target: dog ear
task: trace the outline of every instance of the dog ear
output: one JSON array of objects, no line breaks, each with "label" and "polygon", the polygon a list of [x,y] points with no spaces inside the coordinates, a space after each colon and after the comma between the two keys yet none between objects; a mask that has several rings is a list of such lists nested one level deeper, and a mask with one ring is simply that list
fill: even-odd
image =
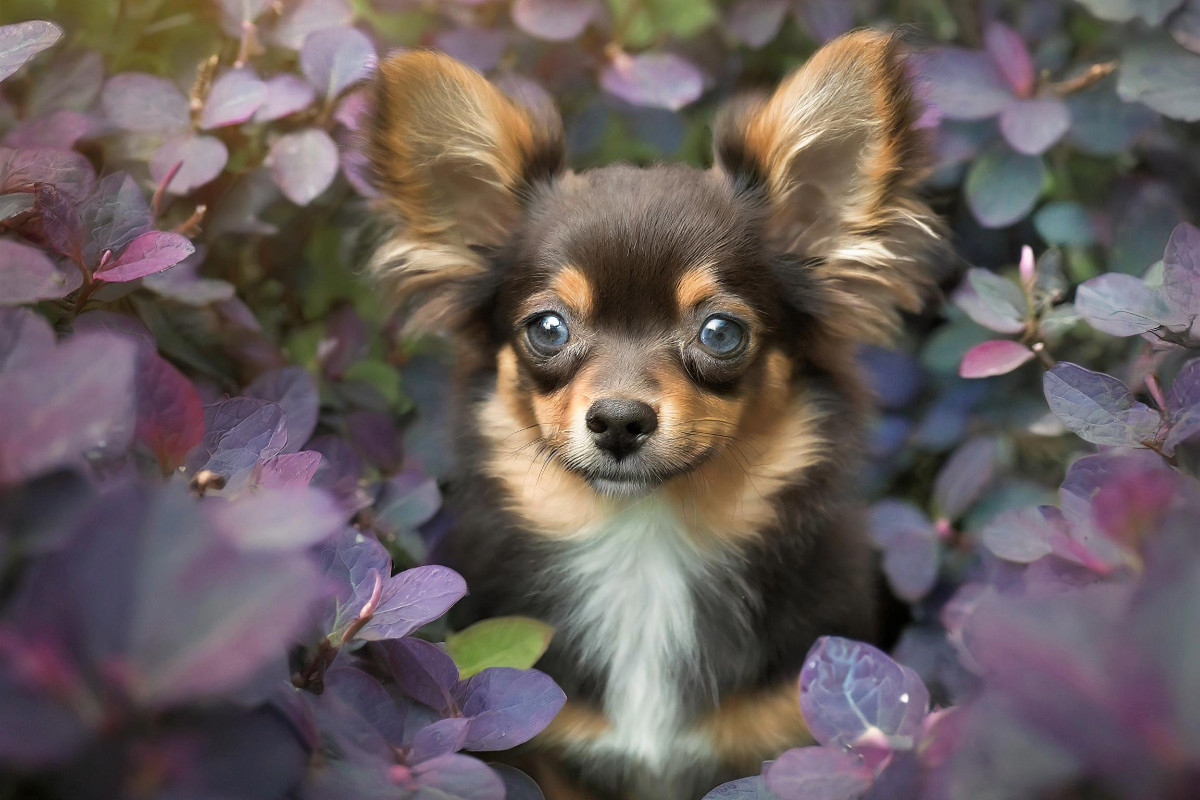
[{"label": "dog ear", "polygon": [[444,55],[426,51],[411,51],[382,61],[374,85],[374,105],[367,146],[375,183],[380,192],[379,206],[394,227],[371,261],[371,269],[392,283],[402,300],[415,297],[419,306],[416,324],[427,324],[457,309],[456,291],[487,273],[486,252],[504,244],[516,228],[528,190],[539,180],[548,180],[563,169],[564,151],[561,123],[554,108],[519,106],[474,70]]},{"label": "dog ear", "polygon": [[901,45],[893,36],[862,30],[842,36],[821,48],[806,64],[788,76],[773,95],[738,98],[719,113],[715,133],[715,165],[740,187],[765,195],[767,239],[776,251],[808,259],[816,276],[829,287],[834,306],[829,321],[836,333],[861,341],[884,341],[899,325],[899,309],[918,311],[933,280],[930,260],[941,248],[939,225],[933,212],[916,197],[915,186],[922,174],[924,149],[921,131],[913,129],[920,112]]}]

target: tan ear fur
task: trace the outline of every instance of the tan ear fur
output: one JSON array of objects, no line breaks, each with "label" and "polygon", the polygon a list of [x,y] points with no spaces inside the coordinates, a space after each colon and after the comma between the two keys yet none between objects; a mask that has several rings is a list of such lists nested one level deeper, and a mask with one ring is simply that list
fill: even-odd
[{"label": "tan ear fur", "polygon": [[829,284],[839,308],[830,321],[840,334],[859,340],[884,341],[898,326],[900,309],[917,311],[933,281],[929,259],[940,247],[939,224],[934,214],[916,195],[915,186],[922,174],[924,142],[913,126],[919,113],[899,40],[872,30],[846,34],[821,48],[806,64],[787,77],[771,97],[745,98],[730,106],[717,122],[717,167],[734,174],[750,170],[766,190],[768,208],[767,235],[778,250],[818,259],[815,272]]},{"label": "tan ear fur", "polygon": [[396,223],[393,233],[372,259],[372,270],[392,280],[402,296],[431,291],[484,271],[484,262],[475,247],[494,247],[504,242],[520,212],[521,193],[531,178],[555,172],[562,167],[561,127],[556,118],[541,112],[537,117],[512,101],[477,72],[447,56],[429,51],[409,51],[381,62],[375,85],[375,105],[367,149],[381,198],[381,210]]}]

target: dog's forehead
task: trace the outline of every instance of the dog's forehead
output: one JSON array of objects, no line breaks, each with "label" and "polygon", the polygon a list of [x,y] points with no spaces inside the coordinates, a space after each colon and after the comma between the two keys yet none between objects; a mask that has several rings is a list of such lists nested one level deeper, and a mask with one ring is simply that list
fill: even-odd
[{"label": "dog's forehead", "polygon": [[750,270],[759,250],[756,238],[756,207],[738,196],[722,179],[710,173],[680,166],[638,168],[619,166],[573,175],[540,197],[526,240],[526,259],[535,264],[550,285],[589,294],[594,312],[602,318],[642,318],[672,315],[677,307],[680,285],[705,275],[727,284],[736,284],[739,274]]}]

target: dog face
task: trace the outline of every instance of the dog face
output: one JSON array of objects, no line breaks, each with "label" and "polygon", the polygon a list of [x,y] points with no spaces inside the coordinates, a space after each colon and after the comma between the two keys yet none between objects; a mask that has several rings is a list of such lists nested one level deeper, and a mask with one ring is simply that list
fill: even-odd
[{"label": "dog face", "polygon": [[577,174],[565,170],[560,126],[552,109],[519,105],[469,69],[443,56],[420,52],[400,55],[381,64],[370,154],[395,235],[376,253],[374,266],[417,304],[418,321],[451,331],[496,378],[494,391],[478,411],[477,424],[495,448],[515,460],[510,484],[533,469],[599,497],[631,497],[674,486],[711,499],[740,490],[792,479],[827,447],[804,376],[808,372],[847,372],[850,343],[883,339],[895,327],[899,308],[916,308],[928,280],[925,261],[938,240],[929,210],[913,197],[920,146],[903,57],[894,41],[876,33],[856,33],[829,44],[770,96],[741,98],[717,117],[714,167],[706,172],[681,166],[611,167]]}]

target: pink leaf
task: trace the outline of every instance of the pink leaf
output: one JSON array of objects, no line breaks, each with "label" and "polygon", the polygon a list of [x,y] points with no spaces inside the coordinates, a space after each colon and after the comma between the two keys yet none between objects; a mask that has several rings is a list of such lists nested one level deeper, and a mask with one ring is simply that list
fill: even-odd
[{"label": "pink leaf", "polygon": [[969,350],[962,359],[959,372],[960,376],[966,378],[984,378],[1008,373],[1035,357],[1034,352],[1021,343],[1010,340],[990,340],[979,344]]},{"label": "pink leaf", "polygon": [[309,128],[282,136],[272,144],[266,162],[278,186],[288,198],[298,205],[306,205],[325,191],[336,176],[339,164],[338,149],[325,131],[315,128]]},{"label": "pink leaf", "polygon": [[993,21],[986,26],[984,35],[985,47],[993,62],[1018,97],[1028,97],[1032,94],[1035,84],[1035,74],[1033,62],[1023,41],[1015,31],[1002,23]]},{"label": "pink leaf", "polygon": [[165,191],[175,195],[184,195],[214,180],[222,171],[228,160],[228,150],[222,141],[212,136],[189,136],[183,138],[168,140],[154,154],[149,164],[152,177],[160,184],[177,164],[181,164],[181,168],[171,179]]},{"label": "pink leaf", "polygon": [[677,110],[696,100],[704,89],[704,77],[700,70],[688,60],[670,53],[654,53],[635,55],[620,53],[601,71],[600,82],[605,90],[634,105],[663,108]]},{"label": "pink leaf", "polygon": [[136,380],[137,402],[136,439],[156,456],[165,473],[182,465],[188,452],[201,441],[204,431],[204,415],[201,398],[192,383],[170,363],[151,350],[145,349],[139,355]]},{"label": "pink leaf", "polygon": [[64,274],[47,254],[41,249],[5,239],[0,239],[0,306],[16,305],[63,297],[75,287],[69,281],[70,274]]},{"label": "pink leaf", "polygon": [[537,38],[553,41],[565,41],[573,39],[580,35],[591,21],[597,10],[594,0],[516,0],[512,6],[511,13],[514,23],[522,30]]},{"label": "pink leaf", "polygon": [[225,72],[214,81],[203,109],[200,120],[200,128],[205,130],[213,128],[242,123],[251,118],[267,99],[267,87],[251,69],[233,69]]},{"label": "pink leaf", "polygon": [[62,29],[53,23],[41,20],[32,20],[11,25],[0,26],[0,82],[9,77],[37,53],[54,45],[63,35]]},{"label": "pink leaf", "polygon": [[135,238],[111,265],[98,270],[94,275],[97,280],[108,282],[125,282],[163,271],[179,263],[194,252],[194,247],[186,237],[172,232],[150,231]]},{"label": "pink leaf", "polygon": [[316,94],[311,85],[299,77],[290,73],[275,76],[266,82],[267,93],[265,101],[255,114],[254,118],[255,122],[264,122],[278,119],[308,108],[314,101]]}]

